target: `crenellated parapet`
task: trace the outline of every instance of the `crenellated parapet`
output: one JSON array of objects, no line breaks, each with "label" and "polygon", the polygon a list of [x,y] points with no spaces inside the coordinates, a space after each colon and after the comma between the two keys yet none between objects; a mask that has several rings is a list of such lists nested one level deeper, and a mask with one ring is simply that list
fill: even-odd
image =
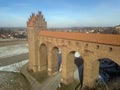
[{"label": "crenellated parapet", "polygon": [[34,71],[38,70],[36,69],[37,65],[38,61],[37,63],[38,59],[38,49],[39,51],[38,46],[38,38],[39,36],[38,35],[41,30],[48,30],[46,29],[47,27],[47,22],[46,22],[44,17],[41,12],[36,13],[38,14],[32,13],[32,14],[28,20],[27,25],[28,38],[29,48],[29,57],[30,61],[29,68],[33,69],[33,71]]},{"label": "crenellated parapet", "polygon": [[47,23],[44,17],[41,12],[39,12],[36,14],[32,13],[32,14],[28,20],[27,25],[27,27],[36,27],[40,29],[46,29],[47,27]]},{"label": "crenellated parapet", "polygon": [[32,13],[32,14],[28,20],[27,23],[27,27],[33,27],[34,25],[34,23],[36,19],[36,17],[34,13]]}]

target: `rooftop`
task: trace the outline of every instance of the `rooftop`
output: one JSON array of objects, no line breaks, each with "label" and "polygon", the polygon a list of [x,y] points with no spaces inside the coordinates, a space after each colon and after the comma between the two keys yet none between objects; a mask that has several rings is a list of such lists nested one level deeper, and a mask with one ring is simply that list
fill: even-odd
[{"label": "rooftop", "polygon": [[58,38],[64,39],[73,40],[83,41],[96,43],[105,44],[109,45],[120,46],[120,35],[106,34],[96,34],[90,33],[88,34],[84,33],[70,32],[60,32],[56,31],[58,32],[52,31],[50,31],[46,30],[48,31],[44,30],[46,31],[43,30],[41,31],[40,31],[39,35],[41,36],[45,36],[49,37]]}]

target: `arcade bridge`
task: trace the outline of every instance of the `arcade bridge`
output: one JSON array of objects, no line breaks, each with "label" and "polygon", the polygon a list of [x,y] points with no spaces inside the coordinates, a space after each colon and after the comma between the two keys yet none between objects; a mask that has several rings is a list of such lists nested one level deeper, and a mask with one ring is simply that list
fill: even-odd
[{"label": "arcade bridge", "polygon": [[62,75],[61,82],[63,82],[65,84],[69,84],[73,82],[74,80],[73,76],[75,68],[74,59],[74,54],[76,51],[79,52],[84,61],[83,63],[84,67],[83,74],[83,86],[93,87],[95,85],[94,84],[98,78],[99,72],[99,64],[100,66],[99,60],[103,58],[108,58],[112,60],[119,65],[120,65],[120,35],[104,34],[81,33],[77,32],[63,32],[58,30],[54,31],[47,29],[47,23],[44,18],[40,11],[39,13],[35,15],[34,13],[31,15],[27,23],[28,38],[29,46],[29,69],[33,70],[34,72],[46,70],[48,71],[48,75],[52,75],[58,73],[58,52],[61,51],[62,55]]}]

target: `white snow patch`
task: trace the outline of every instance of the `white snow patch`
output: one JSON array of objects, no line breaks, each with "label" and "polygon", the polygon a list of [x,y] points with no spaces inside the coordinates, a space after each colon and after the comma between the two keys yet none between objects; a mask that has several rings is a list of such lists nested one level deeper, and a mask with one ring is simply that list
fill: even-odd
[{"label": "white snow patch", "polygon": [[16,72],[20,72],[22,66],[26,64],[27,62],[28,64],[28,60],[25,60],[23,61],[9,65],[1,67],[0,68],[1,71],[9,71]]},{"label": "white snow patch", "polygon": [[77,68],[74,72],[74,79],[78,81],[80,80],[79,77],[79,73]]},{"label": "white snow patch", "polygon": [[11,45],[3,47],[0,47],[0,58],[3,58],[17,55],[25,53],[29,52],[28,51],[28,44],[21,44],[19,45]]}]

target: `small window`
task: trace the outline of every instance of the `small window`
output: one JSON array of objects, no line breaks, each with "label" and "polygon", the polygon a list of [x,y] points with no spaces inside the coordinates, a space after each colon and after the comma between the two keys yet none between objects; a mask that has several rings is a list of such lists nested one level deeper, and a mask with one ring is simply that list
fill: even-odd
[{"label": "small window", "polygon": [[76,45],[79,45],[79,42],[76,42]]},{"label": "small window", "polygon": [[85,47],[88,47],[88,44],[85,44]]},{"label": "small window", "polygon": [[64,40],[61,40],[62,43],[64,43]]},{"label": "small window", "polygon": [[112,48],[110,46],[109,51],[112,51]]},{"label": "small window", "polygon": [[97,49],[99,49],[99,45],[97,45]]},{"label": "small window", "polygon": [[68,45],[69,44],[72,42],[68,41]]}]

